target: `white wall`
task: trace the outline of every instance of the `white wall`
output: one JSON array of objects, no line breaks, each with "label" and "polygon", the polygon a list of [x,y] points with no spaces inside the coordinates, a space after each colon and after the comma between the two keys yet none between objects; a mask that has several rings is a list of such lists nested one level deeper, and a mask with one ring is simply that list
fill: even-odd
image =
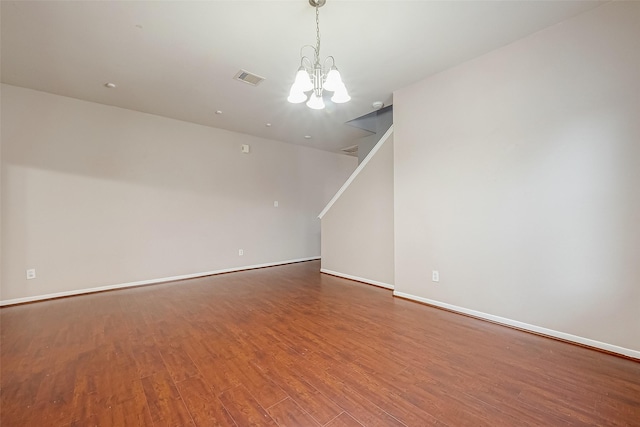
[{"label": "white wall", "polygon": [[381,141],[369,158],[365,159],[359,168],[359,172],[322,217],[321,237],[322,271],[371,283],[389,288],[393,287],[394,266],[393,193],[393,134],[389,132],[391,136]]},{"label": "white wall", "polygon": [[[613,2],[394,93],[395,161],[395,289],[399,293],[469,311],[500,317],[595,344],[640,357],[640,115],[640,2]],[[431,282],[431,270],[440,270],[440,283]]]},{"label": "white wall", "polygon": [[[317,214],[356,167],[354,158],[122,109],[2,84],[2,267],[1,300],[7,300],[268,263],[320,256],[320,224]],[[37,268],[37,279],[26,281],[26,268]],[[241,154],[240,144],[250,144],[251,154]],[[244,257],[237,256],[239,248],[244,249]]]}]

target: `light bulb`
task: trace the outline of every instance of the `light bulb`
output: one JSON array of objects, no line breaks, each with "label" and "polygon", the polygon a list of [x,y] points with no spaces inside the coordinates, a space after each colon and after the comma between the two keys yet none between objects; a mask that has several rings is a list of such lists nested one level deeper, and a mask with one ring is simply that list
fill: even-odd
[{"label": "light bulb", "polygon": [[315,109],[317,110],[324,109],[325,105],[322,96],[317,96],[314,92],[311,96],[306,104],[309,108]]},{"label": "light bulb", "polygon": [[301,92],[305,92],[309,91],[313,89],[313,84],[311,80],[309,75],[302,66],[298,70],[296,74],[294,85]]},{"label": "light bulb", "polygon": [[299,90],[294,83],[291,88],[289,96],[288,95],[287,101],[294,104],[301,103],[307,100],[307,96],[303,93],[305,92]]},{"label": "light bulb", "polygon": [[343,84],[341,77],[339,72],[335,66],[333,66],[327,75],[326,80],[323,86],[324,89],[333,92]]},{"label": "light bulb", "polygon": [[333,103],[345,103],[351,100],[351,97],[350,97],[344,84],[341,84],[341,85],[337,87],[331,99]]}]

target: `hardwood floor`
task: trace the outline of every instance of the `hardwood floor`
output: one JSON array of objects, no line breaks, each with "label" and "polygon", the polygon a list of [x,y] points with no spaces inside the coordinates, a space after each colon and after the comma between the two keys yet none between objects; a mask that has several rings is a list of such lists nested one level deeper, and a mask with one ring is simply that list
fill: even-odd
[{"label": "hardwood floor", "polygon": [[319,262],[302,263],[158,285],[1,308],[1,426],[360,426],[472,426],[640,425],[640,363],[519,331],[392,297],[390,291],[318,273]]}]

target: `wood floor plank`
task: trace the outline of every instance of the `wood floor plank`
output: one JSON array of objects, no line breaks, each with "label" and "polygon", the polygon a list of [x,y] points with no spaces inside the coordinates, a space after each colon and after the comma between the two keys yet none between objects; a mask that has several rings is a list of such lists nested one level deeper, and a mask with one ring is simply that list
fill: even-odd
[{"label": "wood floor plank", "polygon": [[290,398],[287,398],[282,401],[268,408],[267,411],[279,427],[289,427],[308,426],[306,427],[321,426],[311,416],[304,411]]},{"label": "wood floor plank", "polygon": [[192,417],[196,426],[227,427],[237,427],[235,423],[228,412],[217,397],[212,392],[208,385],[199,377],[192,377],[184,381],[177,383],[176,386]]},{"label": "wood floor plank", "polygon": [[[139,398],[135,398],[105,407],[100,405],[91,405],[85,414],[75,418],[69,426],[126,426],[130,425],[135,426],[147,426],[151,427],[154,425],[145,401]],[[88,404],[90,400],[84,400],[83,404]]]},{"label": "wood floor plank", "polygon": [[348,413],[343,412],[338,416],[332,420],[332,421],[325,425],[325,427],[362,427],[364,426],[351,417]]},{"label": "wood floor plank", "polygon": [[36,395],[36,401],[43,401],[54,402],[67,400],[71,396],[72,396],[75,384],[75,370],[71,369],[65,370],[51,371],[47,372],[42,376]]},{"label": "wood floor plank", "polygon": [[9,426],[174,425],[219,425],[228,426],[298,424],[341,426],[409,425],[414,426],[551,426],[574,425],[636,426],[640,417],[640,363],[396,298],[387,290],[319,273],[320,262],[314,261],[155,285],[0,308],[0,424]]},{"label": "wood floor plank", "polygon": [[[22,414],[23,419],[23,423],[16,425],[45,425],[50,426],[67,425],[73,420],[73,413],[71,407],[64,402],[55,401],[51,402],[39,402],[28,410],[32,412],[28,414]],[[4,415],[2,425],[4,426]]]},{"label": "wood floor plank", "polygon": [[148,407],[154,424],[177,426],[194,426],[192,419],[177,389],[168,373],[156,373],[141,380]]},{"label": "wood floor plank", "polygon": [[197,366],[204,380],[217,396],[218,395],[227,390],[235,387],[241,384],[241,380],[236,375],[232,365],[229,364],[228,359],[220,358],[214,358],[210,356],[203,359],[199,360]]},{"label": "wood floor plank", "polygon": [[228,361],[235,371],[236,377],[241,378],[242,383],[263,408],[267,408],[280,401],[286,398],[287,394],[264,373],[246,359],[235,358]]},{"label": "wood floor plank", "polygon": [[144,378],[154,374],[163,372],[167,369],[159,349],[154,343],[149,345],[133,345],[131,350],[137,371],[137,378]]},{"label": "wood floor plank", "polygon": [[341,367],[337,369],[332,368],[328,370],[328,374],[336,378],[341,378],[347,385],[353,389],[357,389],[361,395],[395,418],[407,425],[419,425],[426,426],[439,424],[439,420],[432,415],[402,398],[400,395],[401,391],[397,389],[390,384],[386,384],[375,377],[348,367]]},{"label": "wood floor plank", "polygon": [[[399,378],[403,383],[405,390],[400,396],[414,405],[421,408],[439,420],[451,425],[498,426],[511,426],[523,423],[498,409],[469,396],[462,395],[459,390],[447,388],[436,382],[425,382],[412,378]],[[403,372],[399,376],[407,373]]]},{"label": "wood floor plank", "polygon": [[135,397],[125,401],[113,407],[113,412],[112,423],[104,422],[99,422],[98,425],[145,426],[152,426],[152,421],[146,400],[141,399],[139,394]]},{"label": "wood floor plank", "polygon": [[232,417],[238,426],[277,426],[275,422],[262,406],[258,403],[244,386],[240,385],[223,392],[220,396],[221,401]]},{"label": "wood floor plank", "polygon": [[197,368],[188,354],[180,347],[171,345],[160,348],[160,354],[167,370],[172,378],[176,383],[187,379],[197,375],[199,373]]},{"label": "wood floor plank", "polygon": [[[194,336],[182,340],[177,343],[178,346],[183,349],[196,366],[201,359],[210,358],[220,358],[219,354],[216,352],[211,343],[215,341],[208,337],[209,335],[200,330],[197,325],[195,327]],[[193,338],[197,336],[197,340]]]},{"label": "wood floor plank", "polygon": [[360,392],[346,385],[341,381],[333,377],[323,370],[313,366],[303,364],[299,364],[295,367],[308,382],[322,393],[329,396],[341,407],[358,421],[364,425],[371,426],[405,426],[405,424],[392,416],[363,396]]},{"label": "wood floor plank", "polygon": [[275,383],[279,385],[292,399],[300,404],[319,424],[324,425],[343,411],[336,403],[326,396],[321,393],[298,375],[292,371],[289,367],[281,362],[286,359],[283,355],[280,359],[274,357],[272,362],[262,361],[263,365]]}]

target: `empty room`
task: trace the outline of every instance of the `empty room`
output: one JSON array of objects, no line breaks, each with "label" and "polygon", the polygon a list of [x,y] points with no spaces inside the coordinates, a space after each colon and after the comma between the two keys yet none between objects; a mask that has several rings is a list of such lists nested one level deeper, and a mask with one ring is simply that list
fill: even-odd
[{"label": "empty room", "polygon": [[640,426],[640,2],[628,0],[523,1],[439,0],[1,1],[0,26],[0,426],[453,426]]}]

